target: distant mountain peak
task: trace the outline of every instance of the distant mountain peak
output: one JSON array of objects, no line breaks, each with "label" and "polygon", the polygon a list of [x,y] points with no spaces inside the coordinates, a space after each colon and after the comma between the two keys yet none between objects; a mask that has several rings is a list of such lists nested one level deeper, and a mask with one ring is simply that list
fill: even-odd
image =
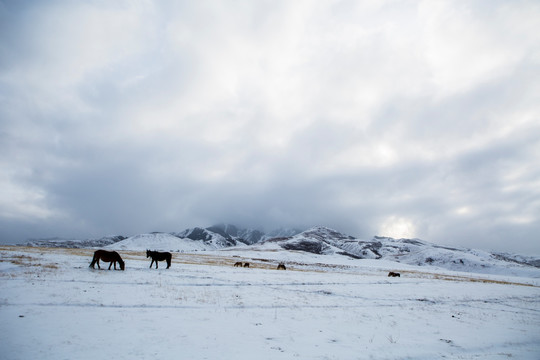
[{"label": "distant mountain peak", "polygon": [[314,237],[323,239],[342,240],[351,240],[355,239],[354,237],[344,234],[338,231],[328,227],[324,226],[315,226],[299,234],[308,237]]}]

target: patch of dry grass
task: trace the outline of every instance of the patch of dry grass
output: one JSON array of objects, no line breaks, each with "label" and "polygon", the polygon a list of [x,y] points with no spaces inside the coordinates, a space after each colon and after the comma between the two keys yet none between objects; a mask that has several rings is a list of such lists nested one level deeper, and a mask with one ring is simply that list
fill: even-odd
[{"label": "patch of dry grass", "polygon": [[26,255],[10,255],[12,256],[7,256],[0,259],[0,261],[8,261],[16,265],[25,266],[34,266],[36,265],[32,263],[37,260],[36,258]]},{"label": "patch of dry grass", "polygon": [[27,268],[40,268],[48,271],[52,271],[58,269],[57,264],[52,263],[48,263],[44,264],[36,257],[31,256],[22,254],[12,254],[3,250],[0,254],[0,262],[9,262],[15,265]]},{"label": "patch of dry grass", "polygon": [[442,274],[433,273],[416,271],[407,270],[405,271],[401,271],[402,274],[408,274],[414,277],[425,278],[429,278],[446,281],[465,282],[480,283],[484,283],[506,285],[512,285],[532,287],[539,287],[536,285],[525,283],[513,282],[509,281],[489,279],[477,277],[456,275]]}]

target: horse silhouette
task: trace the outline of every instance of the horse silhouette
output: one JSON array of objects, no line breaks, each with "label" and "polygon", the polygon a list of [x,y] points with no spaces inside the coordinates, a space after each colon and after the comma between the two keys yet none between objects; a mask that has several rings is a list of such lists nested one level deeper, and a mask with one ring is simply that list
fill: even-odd
[{"label": "horse silhouette", "polygon": [[111,262],[108,269],[109,271],[114,263],[114,268],[116,271],[116,263],[118,262],[121,270],[125,270],[125,264],[119,254],[115,251],[98,250],[94,252],[93,259],[89,267],[96,268],[93,266],[97,263],[99,270],[100,266],[99,261],[101,260],[105,262]]},{"label": "horse silhouette", "polygon": [[246,262],[243,266],[245,268],[249,268],[250,266],[250,264]]},{"label": "horse silhouette", "polygon": [[388,275],[388,277],[400,277],[400,273],[394,272],[389,272]]},{"label": "horse silhouette", "polygon": [[150,267],[150,269],[155,261],[156,267],[157,270],[158,268],[158,261],[164,261],[164,259],[167,263],[167,269],[171,266],[171,262],[172,256],[170,252],[160,252],[147,250],[146,254],[147,258],[151,256],[152,260]]},{"label": "horse silhouette", "polygon": [[281,263],[277,266],[277,270],[286,270],[286,268],[284,264],[282,263]]},{"label": "horse silhouette", "polygon": [[243,266],[242,262],[236,262],[234,265],[234,267],[242,267]]}]

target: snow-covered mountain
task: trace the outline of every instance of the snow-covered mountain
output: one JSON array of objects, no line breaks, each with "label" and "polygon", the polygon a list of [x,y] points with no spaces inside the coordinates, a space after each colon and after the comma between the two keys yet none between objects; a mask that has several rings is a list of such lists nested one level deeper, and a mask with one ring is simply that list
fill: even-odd
[{"label": "snow-covered mountain", "polygon": [[156,233],[134,235],[124,240],[105,247],[111,250],[134,250],[143,251],[147,249],[161,251],[180,251],[185,252],[211,250],[222,248],[221,246],[217,246],[211,240],[207,242],[203,241],[194,241],[193,239],[185,237],[182,238],[168,233]]},{"label": "snow-covered mountain", "polygon": [[237,227],[237,226],[229,224],[218,224],[207,228],[201,228],[197,227],[188,229],[178,233],[171,233],[174,235],[183,238],[188,238],[201,241],[214,243],[218,247],[227,247],[240,245],[244,244],[249,245],[255,244],[272,238],[279,237],[292,236],[301,232],[300,230],[283,228],[278,229],[265,233],[261,230]]},{"label": "snow-covered mountain", "polygon": [[83,239],[85,240],[77,239],[51,238],[43,239],[31,239],[24,245],[32,247],[46,247],[69,248],[83,248],[102,247],[110,245],[123,240],[127,239],[127,237],[119,235],[113,236],[107,236],[97,239]]},{"label": "snow-covered mountain", "polygon": [[[107,247],[111,249],[119,249],[142,250],[147,249],[177,251],[189,251],[216,250],[233,247],[243,247],[263,241],[271,236],[266,234],[259,230],[241,228],[228,224],[220,224],[206,228],[196,227],[187,229],[181,232],[169,233],[160,233],[142,234],[126,238],[122,241]],[[269,234],[287,235],[300,233],[294,230],[275,230]]]},{"label": "snow-covered mountain", "polygon": [[227,238],[233,239],[237,242],[240,242],[249,245],[259,242],[263,239],[265,235],[262,231],[254,229],[250,229],[240,228],[234,225],[228,224],[218,224],[205,229],[211,232],[215,233]]},{"label": "snow-covered mountain", "polygon": [[270,238],[297,235],[301,230],[283,228],[274,230],[266,233],[261,230],[239,227],[229,224],[218,224],[207,228],[197,227],[189,228],[179,232],[166,233],[156,232],[128,237],[119,235],[115,236],[109,236],[98,239],[63,239],[59,238],[37,239],[28,240],[25,246],[42,247],[87,248],[108,247],[112,249],[130,249],[134,250],[145,249],[166,249],[176,251],[213,250],[230,247],[252,245]]},{"label": "snow-covered mountain", "polygon": [[270,239],[257,245],[261,248],[278,246],[286,250],[294,250],[326,255],[336,254],[358,259],[381,259],[419,266],[435,266],[451,270],[462,271],[487,272],[493,272],[495,266],[506,269],[510,267],[540,267],[540,259],[528,258],[523,256],[506,254],[495,254],[480,250],[449,247],[442,246],[417,239],[398,239],[376,236],[371,240],[361,240],[326,227],[315,227],[293,236]]},{"label": "snow-covered mountain", "polygon": [[86,248],[104,247],[119,250],[142,250],[146,249],[181,252],[215,250],[237,248],[252,249],[258,251],[272,250],[299,251],[321,255],[340,255],[355,259],[383,259],[418,266],[434,266],[457,271],[484,272],[508,272],[508,269],[527,268],[540,268],[540,259],[518,255],[488,252],[479,250],[443,246],[416,239],[398,239],[376,236],[370,240],[362,240],[323,226],[315,227],[302,232],[292,229],[281,229],[266,233],[260,230],[242,228],[228,224],[219,224],[207,228],[195,227],[176,233],[159,233],[141,234],[129,237],[111,236],[99,239],[81,240],[51,239],[29,241],[28,246]]},{"label": "snow-covered mountain", "polygon": [[347,255],[356,258],[362,258],[353,252],[348,252],[343,249],[350,242],[358,242],[354,237],[345,235],[329,228],[323,227],[316,227],[293,236],[279,237],[274,238],[263,241],[260,246],[264,247],[269,244],[276,244],[286,250],[293,250],[309,252],[310,253],[326,255],[335,254]]},{"label": "snow-covered mountain", "polygon": [[228,224],[219,224],[203,229],[212,236],[216,236],[212,234],[217,234],[227,239],[248,245],[255,244],[272,238],[281,237],[293,236],[300,233],[301,230],[289,228],[283,228],[275,229],[266,233],[261,230],[248,228],[243,228]]},{"label": "snow-covered mountain", "polygon": [[294,236],[302,232],[302,231],[295,228],[280,228],[275,230],[267,232],[261,239],[260,241],[263,241],[275,238],[285,237],[289,237]]},{"label": "snow-covered mountain", "polygon": [[197,227],[193,228],[187,229],[179,233],[172,233],[172,235],[179,237],[177,238],[188,239],[200,242],[209,246],[209,247],[217,249],[222,248],[234,246],[238,245],[238,241],[234,238],[224,232],[217,232],[216,233],[217,229],[213,230],[210,228],[205,228],[207,229]]}]

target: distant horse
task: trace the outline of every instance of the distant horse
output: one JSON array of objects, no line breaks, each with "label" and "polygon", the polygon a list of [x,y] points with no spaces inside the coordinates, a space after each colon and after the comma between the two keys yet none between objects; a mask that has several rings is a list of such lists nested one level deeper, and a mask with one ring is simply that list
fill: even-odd
[{"label": "distant horse", "polygon": [[234,267],[242,267],[243,266],[242,262],[236,262],[234,265]]},{"label": "distant horse", "polygon": [[394,272],[389,272],[388,275],[388,277],[400,277],[400,273]]},{"label": "distant horse", "polygon": [[282,263],[281,263],[277,266],[277,270],[286,270],[286,268],[284,264]]},{"label": "distant horse", "polygon": [[249,268],[250,266],[250,264],[246,262],[243,266],[245,268]]},{"label": "distant horse", "polygon": [[157,270],[158,268],[158,261],[162,261],[166,260],[167,264],[167,269],[171,266],[171,262],[172,256],[170,252],[160,252],[147,250],[146,254],[147,258],[151,256],[152,260],[150,267],[150,269],[155,261],[156,267]]},{"label": "distant horse", "polygon": [[99,261],[101,260],[105,262],[110,262],[109,271],[114,263],[114,268],[116,271],[116,263],[118,262],[121,270],[125,270],[125,264],[119,254],[115,251],[98,250],[94,252],[93,259],[89,267],[95,268],[93,266],[97,263],[99,270],[100,266]]}]

